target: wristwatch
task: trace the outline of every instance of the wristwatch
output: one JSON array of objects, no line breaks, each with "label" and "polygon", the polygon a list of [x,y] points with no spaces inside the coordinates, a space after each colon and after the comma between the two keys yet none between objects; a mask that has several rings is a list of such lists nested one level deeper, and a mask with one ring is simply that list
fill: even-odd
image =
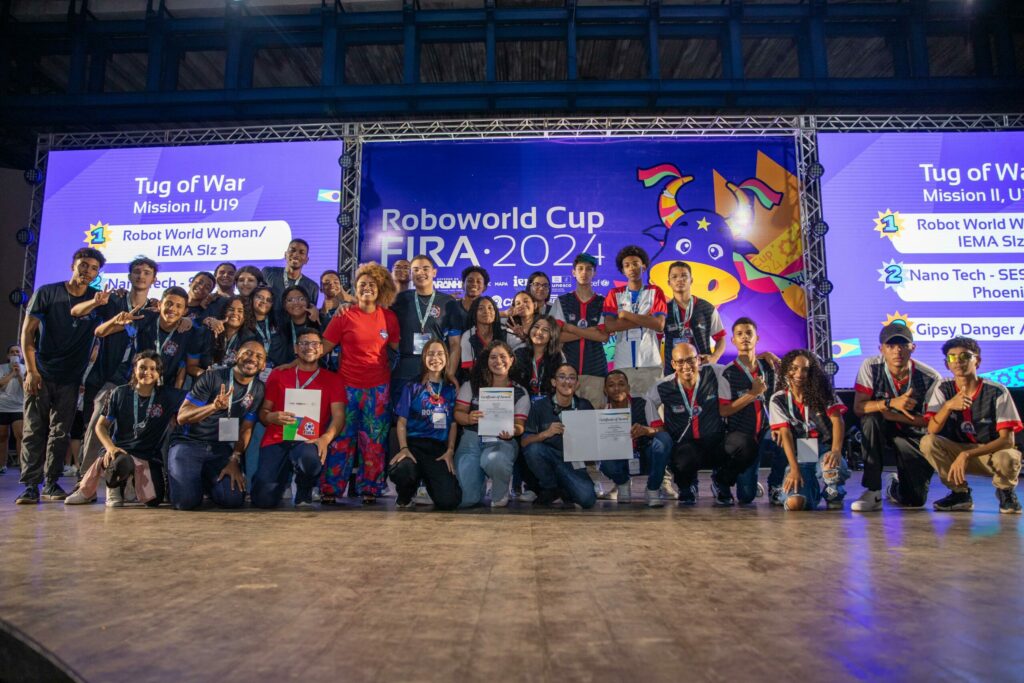
[{"label": "wristwatch", "polygon": [[891,398],[886,398],[884,402],[884,406],[886,410],[890,411],[892,410],[891,403]]}]

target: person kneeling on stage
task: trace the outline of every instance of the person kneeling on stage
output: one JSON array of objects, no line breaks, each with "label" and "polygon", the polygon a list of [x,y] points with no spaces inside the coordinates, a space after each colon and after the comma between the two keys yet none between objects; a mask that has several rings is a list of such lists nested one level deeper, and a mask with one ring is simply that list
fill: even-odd
[{"label": "person kneeling on stage", "polygon": [[574,366],[564,363],[559,365],[550,381],[555,392],[533,402],[526,422],[522,444],[527,465],[537,478],[541,490],[533,504],[538,505],[550,505],[560,498],[566,503],[574,503],[585,509],[593,507],[596,502],[594,483],[589,476],[583,462],[565,462],[563,456],[563,435],[565,428],[560,418],[562,412],[568,410],[593,410],[593,406],[588,400],[577,397],[578,376]]},{"label": "person kneeling on stage", "polygon": [[897,475],[888,482],[887,494],[891,501],[910,507],[919,507],[925,504],[933,471],[932,467],[920,452],[920,442],[926,431],[928,421],[923,415],[923,406],[934,385],[942,380],[940,374],[929,366],[910,359],[914,350],[913,333],[904,323],[892,323],[882,328],[879,337],[881,354],[864,360],[857,375],[853,410],[860,419],[865,459],[863,479],[864,493],[851,504],[851,510],[859,512],[877,511],[882,509],[882,455],[887,442],[895,449],[897,458]]},{"label": "person kneeling on stage", "polygon": [[1024,428],[1007,387],[977,375],[982,356],[978,343],[970,337],[954,337],[942,346],[947,368],[952,371],[954,378],[935,385],[928,400],[925,415],[929,420],[928,433],[920,442],[923,455],[938,473],[943,484],[952,489],[950,494],[933,504],[937,511],[973,510],[973,499],[965,477],[969,474],[991,476],[999,503],[999,512],[1005,514],[1020,514],[1022,510],[1015,491],[1021,464],[1021,452],[1015,447],[1014,434]]},{"label": "person kneeling on stage", "polygon": [[789,351],[783,358],[778,379],[782,389],[771,396],[769,414],[772,431],[776,432],[789,464],[786,470],[781,499],[786,510],[816,509],[822,497],[820,479],[825,483],[824,496],[828,509],[842,509],[845,492],[844,482],[849,478],[849,471],[842,455],[842,446],[845,430],[843,415],[847,409],[835,395],[816,357],[806,350]]},{"label": "person kneeling on stage", "polygon": [[258,407],[263,402],[265,387],[257,378],[267,361],[263,344],[254,339],[243,344],[237,354],[235,367],[206,370],[186,396],[178,411],[179,426],[172,435],[167,463],[171,505],[177,510],[193,510],[201,505],[205,493],[209,494],[215,505],[226,508],[240,508],[244,503],[245,483],[240,461],[250,438]]},{"label": "person kneeling on stage", "polygon": [[[260,449],[258,465],[251,484],[251,503],[263,509],[277,507],[294,473],[296,487],[294,501],[295,508],[312,508],[313,487],[317,485],[330,442],[343,430],[345,418],[345,393],[339,376],[318,366],[322,348],[322,339],[319,331],[311,328],[298,328],[294,347],[296,366],[273,370],[266,381],[265,396],[259,412],[260,421],[266,426]],[[316,420],[287,411],[287,393],[289,389],[317,392],[319,408]]]},{"label": "person kneeling on stage", "polygon": [[[644,453],[648,462],[649,473],[646,486],[646,499],[648,507],[660,507],[664,504],[660,496],[660,491],[673,445],[671,437],[661,429],[663,423],[650,399],[631,396],[628,378],[622,370],[614,370],[605,377],[604,392],[607,398],[607,408],[631,408],[631,435],[633,439],[634,453]],[[615,484],[610,491],[600,494],[599,498],[624,503],[631,503],[631,480],[628,460],[601,461],[600,471]]]},{"label": "person kneeling on stage", "polygon": [[102,478],[106,483],[106,505],[111,508],[123,506],[123,489],[128,480],[133,480],[138,501],[153,507],[158,506],[164,499],[164,478],[161,457],[161,443],[176,409],[180,394],[168,387],[160,386],[162,367],[160,355],[155,350],[147,349],[135,355],[129,384],[116,387],[111,394],[104,418],[96,423],[96,436],[105,452],[85,473],[78,489],[63,502],[68,505],[91,503],[96,500],[96,490]]},{"label": "person kneeling on stage", "polygon": [[[491,478],[491,508],[507,507],[509,500],[509,488],[517,451],[516,437],[522,435],[525,421],[529,413],[530,403],[526,390],[513,382],[510,377],[514,362],[513,350],[504,341],[493,341],[481,351],[468,380],[461,386],[456,398],[455,419],[464,429],[455,454],[456,471],[463,494],[461,507],[472,507],[480,503],[484,496],[487,477]],[[479,409],[480,389],[489,387],[511,387],[513,391],[514,413],[513,432],[505,431],[495,437],[483,437],[478,434],[478,424],[486,415]]]},{"label": "person kneeling on stage", "polygon": [[735,504],[731,489],[740,474],[750,466],[758,452],[740,449],[728,452],[724,448],[725,426],[719,412],[719,366],[702,364],[696,348],[689,343],[679,342],[671,351],[672,363],[676,373],[659,381],[648,395],[656,406],[663,405],[666,430],[673,440],[673,446],[670,465],[680,492],[679,504],[695,505],[697,496],[697,475],[700,468],[714,468],[713,485],[716,492],[715,506],[730,506]]},{"label": "person kneeling on stage", "polygon": [[460,505],[463,494],[455,473],[454,462],[457,428],[454,418],[456,386],[445,377],[449,360],[447,346],[442,340],[432,339],[422,349],[420,379],[404,385],[396,409],[396,432],[400,448],[390,464],[389,473],[397,491],[397,507],[411,509],[415,506],[414,497],[420,482],[423,481],[436,510],[454,510]]}]

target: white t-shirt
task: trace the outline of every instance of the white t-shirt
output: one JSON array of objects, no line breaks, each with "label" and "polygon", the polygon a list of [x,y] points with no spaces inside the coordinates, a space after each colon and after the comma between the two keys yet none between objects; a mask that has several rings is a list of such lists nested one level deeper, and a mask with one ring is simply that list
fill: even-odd
[{"label": "white t-shirt", "polygon": [[[0,392],[0,413],[22,413],[24,404],[23,383],[15,378],[10,380]],[[11,371],[11,367],[10,363],[0,364],[0,376],[4,376]],[[21,370],[22,378],[27,373],[22,365]]]}]

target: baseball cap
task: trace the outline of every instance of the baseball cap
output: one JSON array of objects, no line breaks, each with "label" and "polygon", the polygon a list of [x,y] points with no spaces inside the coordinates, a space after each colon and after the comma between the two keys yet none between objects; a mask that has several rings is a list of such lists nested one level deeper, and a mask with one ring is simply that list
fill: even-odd
[{"label": "baseball cap", "polygon": [[882,344],[891,343],[897,339],[901,339],[907,342],[913,342],[913,334],[910,328],[904,322],[893,322],[883,327],[879,335],[879,342]]}]

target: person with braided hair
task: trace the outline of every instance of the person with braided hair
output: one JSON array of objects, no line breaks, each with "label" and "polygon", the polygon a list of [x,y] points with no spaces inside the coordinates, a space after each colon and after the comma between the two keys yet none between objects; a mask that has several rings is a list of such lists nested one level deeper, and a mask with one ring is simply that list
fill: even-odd
[{"label": "person with braided hair", "polygon": [[[844,482],[849,478],[849,471],[842,455],[842,445],[845,431],[843,415],[847,410],[835,394],[816,356],[807,349],[789,351],[782,360],[778,378],[780,389],[770,399],[769,417],[772,431],[783,448],[788,462],[780,498],[786,510],[815,509],[824,495],[828,509],[842,509],[845,492]],[[824,481],[824,492],[819,480]]]}]

